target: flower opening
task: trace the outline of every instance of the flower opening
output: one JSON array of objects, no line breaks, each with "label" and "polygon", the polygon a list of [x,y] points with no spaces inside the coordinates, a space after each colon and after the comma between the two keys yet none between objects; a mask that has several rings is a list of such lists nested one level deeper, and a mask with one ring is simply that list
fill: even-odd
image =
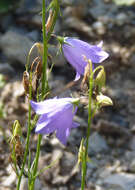
[{"label": "flower opening", "polygon": [[[64,42],[62,44],[62,49],[65,57],[70,64],[74,67],[76,71],[76,75],[75,80],[78,80],[80,77],[80,75],[84,75],[85,68],[88,63],[85,61],[84,56],[89,60],[89,58],[92,62],[93,63],[100,63],[106,59],[109,55],[108,53],[102,50],[102,46],[103,44],[102,40],[98,45],[91,45],[85,42],[78,39],[66,37],[64,40]],[[93,66],[94,68],[94,65]]]},{"label": "flower opening", "polygon": [[[60,141],[62,144],[66,145],[67,139],[70,133],[71,128],[74,128],[79,126],[79,124],[73,121],[73,118],[77,110],[77,106],[73,104],[74,100],[75,100],[76,103],[76,99],[72,98],[61,98],[59,99],[55,98],[53,99],[49,99],[42,102],[38,102],[31,101],[31,105],[35,112],[40,115],[39,119],[36,125],[35,131],[36,133],[45,134],[49,134],[55,132],[56,132],[56,136]],[[74,108],[75,106],[75,110]]]}]

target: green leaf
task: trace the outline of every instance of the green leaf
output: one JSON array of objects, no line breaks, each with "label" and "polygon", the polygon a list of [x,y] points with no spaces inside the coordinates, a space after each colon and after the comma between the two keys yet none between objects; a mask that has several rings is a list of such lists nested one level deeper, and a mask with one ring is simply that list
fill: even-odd
[{"label": "green leaf", "polygon": [[130,6],[135,3],[135,0],[113,0],[115,4],[116,2],[116,5],[121,6],[123,5]]}]

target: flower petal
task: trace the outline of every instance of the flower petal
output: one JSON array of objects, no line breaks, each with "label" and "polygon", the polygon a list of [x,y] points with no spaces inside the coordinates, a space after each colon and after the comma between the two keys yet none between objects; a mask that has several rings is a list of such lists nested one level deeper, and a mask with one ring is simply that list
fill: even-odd
[{"label": "flower petal", "polygon": [[59,99],[55,98],[54,99],[50,99],[40,102],[38,102],[30,101],[32,107],[37,114],[43,114],[51,112],[58,109],[59,108],[60,108],[64,107],[66,102],[70,102],[73,101],[73,98],[63,98]]},{"label": "flower petal", "polygon": [[[65,114],[68,119],[68,121],[71,119],[71,124],[72,122],[72,117],[73,119],[72,112],[73,106],[70,102],[70,104],[66,104],[65,107],[61,108],[62,109],[55,110],[46,114],[41,115],[37,123],[36,127],[35,132],[45,134],[51,133],[58,129],[60,127],[58,126],[64,125],[63,121],[65,122],[66,119],[64,117]],[[65,126],[69,124],[67,123],[69,122],[67,122]]]},{"label": "flower petal", "polygon": [[67,38],[67,42],[67,43],[71,44],[71,46],[67,44],[63,44],[62,48],[64,53],[64,55],[69,63],[74,67],[79,74],[83,75],[84,71],[84,68],[87,64],[82,56],[83,55],[85,55],[85,53],[80,47],[76,45],[77,44],[73,42],[75,41],[72,41],[68,40],[70,38]]},{"label": "flower petal", "polygon": [[80,79],[80,75],[77,71],[76,74],[74,81],[76,81]]},{"label": "flower petal", "polygon": [[[55,125],[54,126],[52,122],[51,125],[51,127],[49,124],[51,120],[50,119],[49,117],[48,119],[46,114],[42,114],[44,115],[41,115],[36,125],[35,132],[37,133],[44,134],[48,134],[54,132],[56,130]],[[55,120],[54,121],[55,123]]]},{"label": "flower petal", "polygon": [[94,63],[100,63],[106,59],[107,59],[109,55],[107,52],[100,50],[102,49],[98,46],[92,46],[91,49],[88,50],[92,52],[90,53],[88,59],[92,59],[90,60]]},{"label": "flower petal", "polygon": [[103,41],[102,41],[98,44],[96,45],[101,48],[102,48],[103,44]]},{"label": "flower petal", "polygon": [[[83,55],[85,55],[87,59],[89,59],[94,63],[100,63],[101,61],[101,55],[102,57],[102,61],[106,59],[106,58],[110,55],[101,49],[101,48],[103,44],[102,40],[98,45],[91,45],[85,42],[78,39],[68,38],[67,37],[66,42],[71,44],[74,48],[75,47],[77,55],[78,55],[78,57],[80,52],[81,55],[80,56]],[[71,46],[68,47],[72,48]]]},{"label": "flower petal", "polygon": [[[84,58],[85,55],[86,59],[90,59],[92,62],[93,63],[100,63],[106,59],[109,55],[109,54],[101,49],[103,44],[103,41],[102,41],[97,45],[91,45],[85,42],[78,39],[70,38],[65,38],[65,42],[67,43],[63,43],[62,47],[64,55],[67,60],[76,70],[77,74],[75,80],[79,79],[80,76],[78,75],[84,75],[85,68],[88,63],[87,62]],[[93,67],[94,69],[94,66]]]},{"label": "flower petal", "polygon": [[80,124],[76,122],[73,122],[72,124],[72,128],[76,128],[76,127],[80,126]]},{"label": "flower petal", "polygon": [[56,98],[54,99],[47,100],[38,103],[31,101],[31,105],[36,112],[42,114],[39,119],[36,126],[35,131],[37,133],[44,134],[48,134],[54,132],[56,132],[56,135],[59,140],[65,145],[67,141],[67,137],[69,136],[70,130],[72,128],[78,127],[78,124],[75,122],[73,122],[73,117],[75,114],[77,110],[77,106],[73,105],[72,102],[75,101],[76,101],[76,99],[70,98],[66,98],[56,99]]},{"label": "flower petal", "polygon": [[72,111],[73,108],[70,108],[72,109],[68,109],[64,114],[63,112],[62,118],[58,118],[60,119],[60,123],[56,133],[57,138],[65,145],[67,141],[67,136],[68,138],[69,134],[71,128],[76,126],[76,124],[73,124],[73,121],[72,123],[74,114]]},{"label": "flower petal", "polygon": [[62,129],[58,129],[56,133],[56,137],[59,139],[62,144],[66,145],[68,136],[69,136],[70,132],[70,128],[66,128],[66,131],[63,127]]}]

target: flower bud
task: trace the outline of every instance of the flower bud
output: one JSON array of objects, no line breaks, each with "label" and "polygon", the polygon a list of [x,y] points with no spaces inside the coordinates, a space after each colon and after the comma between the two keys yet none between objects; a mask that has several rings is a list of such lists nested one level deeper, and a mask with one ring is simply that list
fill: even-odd
[{"label": "flower bud", "polygon": [[83,157],[84,159],[85,152],[84,139],[82,138],[79,149],[78,156],[78,163],[79,165],[82,161],[83,163]]},{"label": "flower bud", "polygon": [[[84,143],[84,138],[82,138],[79,149],[78,156],[78,160],[77,164],[80,165],[78,164],[83,163],[86,151],[86,149]],[[91,160],[88,156],[87,154],[87,160],[85,161],[90,162]]]},{"label": "flower bud", "polygon": [[18,135],[21,136],[22,135],[21,126],[18,120],[15,120],[13,126],[13,134],[14,136]]},{"label": "flower bud", "polygon": [[99,92],[101,89],[105,84],[106,78],[106,74],[104,68],[102,68],[98,73],[95,80],[95,84],[99,87]]},{"label": "flower bud", "polygon": [[103,95],[104,94],[99,94],[101,95],[97,95],[96,98],[97,102],[99,105],[99,106],[103,107],[104,106],[108,106],[113,105],[113,103],[111,99],[111,98],[108,97]]}]

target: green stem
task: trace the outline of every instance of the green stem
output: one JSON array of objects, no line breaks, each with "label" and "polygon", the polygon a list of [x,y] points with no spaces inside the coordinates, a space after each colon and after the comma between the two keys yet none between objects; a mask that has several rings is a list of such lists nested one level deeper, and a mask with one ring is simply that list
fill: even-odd
[{"label": "green stem", "polygon": [[[47,78],[46,74],[47,66],[47,43],[46,28],[46,21],[45,17],[46,13],[45,0],[42,0],[42,19],[43,35],[43,46],[44,44],[43,51],[43,63],[42,78],[42,101],[44,98],[44,96],[46,92],[46,84]],[[37,149],[35,163],[33,171],[32,176],[36,176],[37,173],[38,163],[40,152],[40,148],[42,137],[41,133],[40,135],[39,133],[38,138]],[[30,186],[30,190],[33,190],[34,189],[35,181],[36,178],[35,177],[32,181],[31,185]]]},{"label": "green stem", "polygon": [[32,94],[32,84],[31,86],[32,82],[32,73],[30,73],[30,79],[29,94],[29,105],[28,120],[28,130],[27,134],[26,145],[25,149],[24,158],[20,174],[18,179],[17,190],[21,189],[20,188],[20,185],[23,173],[24,173],[24,169],[28,153],[29,149],[30,134],[31,132],[31,107],[30,102]]},{"label": "green stem", "polygon": [[[38,137],[37,150],[36,154],[36,158],[33,172],[33,176],[35,176],[37,172],[38,164],[39,157],[40,153],[40,148],[42,137],[43,136],[39,134]],[[30,186],[30,190],[34,190],[34,187],[36,178],[33,178],[32,182]]]},{"label": "green stem", "polygon": [[89,98],[88,113],[88,123],[87,132],[86,141],[86,145],[85,152],[82,164],[82,179],[81,186],[81,190],[84,190],[86,182],[86,178],[87,166],[88,150],[89,143],[90,131],[91,127],[92,115],[92,97],[93,81],[93,77],[94,71],[92,74],[92,71],[90,76],[89,83],[89,88],[90,86],[89,91]]},{"label": "green stem", "polygon": [[46,82],[47,78],[46,74],[47,66],[47,43],[46,28],[46,22],[45,15],[46,13],[45,0],[42,0],[42,20],[43,36],[43,63],[42,78],[42,101],[43,99],[45,94],[46,88]]}]

